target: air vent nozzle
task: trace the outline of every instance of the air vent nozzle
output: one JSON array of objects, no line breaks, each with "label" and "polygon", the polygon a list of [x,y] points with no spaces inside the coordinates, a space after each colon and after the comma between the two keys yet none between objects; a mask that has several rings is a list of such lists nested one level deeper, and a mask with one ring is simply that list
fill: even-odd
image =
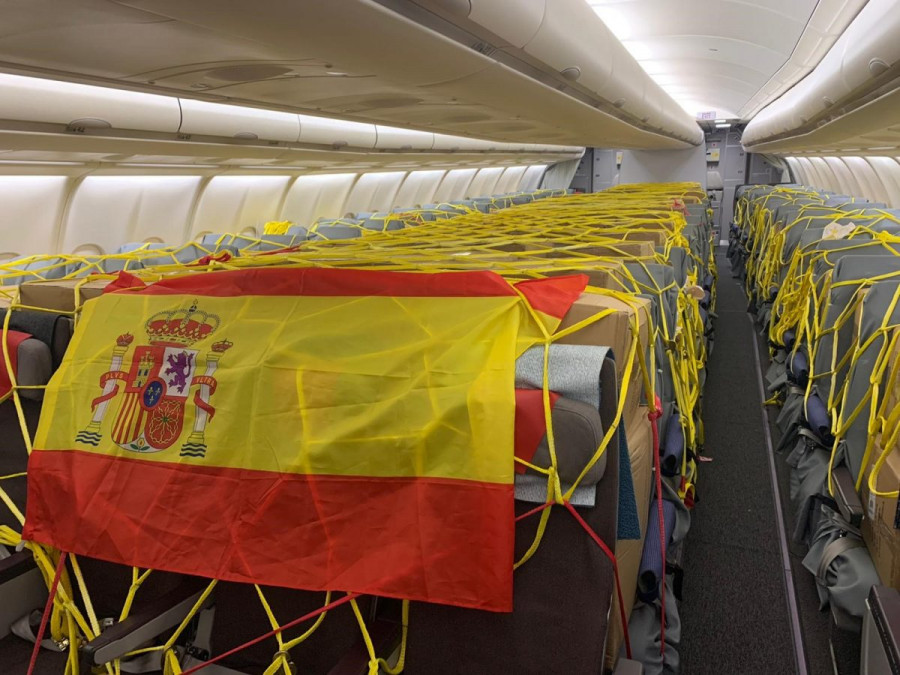
[{"label": "air vent nozzle", "polygon": [[578,80],[581,75],[581,68],[575,66],[565,68],[561,71],[561,75],[567,80],[573,82]]},{"label": "air vent nozzle", "polygon": [[881,75],[887,71],[890,67],[886,62],[878,58],[874,58],[869,61],[868,67],[871,74],[876,77]]},{"label": "air vent nozzle", "polygon": [[112,124],[108,121],[100,118],[88,117],[84,118],[79,118],[71,121],[66,127],[67,131],[77,132],[82,133],[87,130],[92,129],[108,129],[112,128]]}]

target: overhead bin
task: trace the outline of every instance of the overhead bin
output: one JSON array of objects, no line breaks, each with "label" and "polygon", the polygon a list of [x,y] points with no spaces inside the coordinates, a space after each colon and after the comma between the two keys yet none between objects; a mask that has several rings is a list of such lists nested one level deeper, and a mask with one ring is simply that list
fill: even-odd
[{"label": "overhead bin", "polygon": [[525,53],[536,58],[570,79],[606,98],[609,86],[614,77],[613,65],[618,48],[625,52],[624,48],[587,3],[579,0],[547,0],[543,21],[535,34],[522,48]]},{"label": "overhead bin", "polygon": [[470,0],[468,18],[487,29],[503,40],[509,46],[522,48],[533,38],[540,28],[546,13],[547,0],[521,0],[515,4],[515,12],[510,12],[510,7],[507,0]]},{"label": "overhead bin", "polygon": [[[683,149],[690,143],[699,143],[704,135],[694,121],[690,120],[693,130],[677,139],[642,130],[572,97],[560,97],[556,89],[533,80],[498,62],[489,68],[460,80],[440,84],[429,88],[450,97],[478,96],[486,105],[503,111],[512,117],[527,111],[529,119],[552,119],[562,129],[564,119],[566,127],[585,129],[582,135],[587,145],[628,148]],[[463,128],[454,131],[474,133],[474,129],[479,127],[478,123],[466,123]],[[497,134],[507,138],[507,134]]]},{"label": "overhead bin", "polygon": [[[870,106],[866,96],[885,84],[883,76],[900,60],[900,42],[895,38],[900,27],[900,17],[892,0],[870,0],[813,71],[808,76],[762,111],[748,124],[743,136],[743,144],[748,148],[775,141],[793,148],[808,147],[818,150],[819,138],[812,134],[805,139],[789,138],[814,132],[820,126],[828,124],[829,139],[838,140],[874,130],[849,123],[854,111]],[[883,117],[874,123],[889,127],[891,120]],[[892,87],[882,95],[892,94],[897,88]],[[871,126],[873,120],[869,120],[866,126]]]},{"label": "overhead bin", "polygon": [[181,115],[177,98],[103,87],[5,74],[0,73],[0,119],[65,125],[75,132],[93,129],[116,129],[174,133],[178,131]]},{"label": "overhead bin", "polygon": [[432,150],[434,143],[434,133],[380,125],[376,125],[376,142],[375,147],[379,149],[410,150]]},{"label": "overhead bin", "polygon": [[376,125],[342,120],[338,120],[301,114],[298,116],[300,124],[299,142],[304,143],[333,146],[336,150],[348,146],[355,148],[372,149],[376,148],[377,136]]},{"label": "overhead bin", "polygon": [[[579,0],[547,0],[544,20],[536,34],[523,48],[524,53],[539,59],[576,84],[632,116],[637,122],[650,123],[652,114],[660,112],[656,104],[647,105],[644,101],[646,95],[669,98],[651,79],[586,2]],[[689,114],[674,105],[663,119],[657,119],[653,124],[659,131],[673,135],[696,145],[702,140],[702,133]]]},{"label": "overhead bin", "polygon": [[296,114],[239,106],[227,105],[189,99],[180,99],[182,115],[182,122],[179,130],[181,134],[218,136],[239,139],[296,143],[300,138],[300,122]]},{"label": "overhead bin", "polygon": [[434,139],[433,150],[450,151],[483,151],[494,145],[488,141],[460,136],[456,136],[438,133],[433,134]]},{"label": "overhead bin", "polygon": [[799,40],[796,44],[788,60],[754,96],[750,98],[738,112],[743,119],[749,119],[755,116],[767,101],[773,100],[787,91],[815,68],[864,5],[867,0],[821,0],[816,6]]}]

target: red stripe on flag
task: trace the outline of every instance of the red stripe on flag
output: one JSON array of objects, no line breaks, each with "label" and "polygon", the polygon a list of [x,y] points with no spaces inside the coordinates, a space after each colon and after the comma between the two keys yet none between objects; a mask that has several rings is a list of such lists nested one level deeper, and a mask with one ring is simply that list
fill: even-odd
[{"label": "red stripe on flag", "polygon": [[228,580],[314,590],[341,590],[455,605],[493,611],[511,611],[514,544],[513,486],[451,479],[343,477],[289,474],[110,457],[90,452],[36,450],[29,459],[29,493],[23,538],[79,554],[123,564]]},{"label": "red stripe on flag", "polygon": [[[10,364],[14,374],[17,374],[17,355],[18,349],[22,342],[32,337],[33,335],[13,330],[7,330],[5,337]],[[5,361],[0,355],[0,397],[5,396],[12,391],[12,380],[7,370]]]},{"label": "red stripe on flag", "polygon": [[[515,431],[514,436],[515,456],[530,463],[542,440],[547,433],[543,401],[543,391],[539,389],[517,389],[515,391],[516,406],[515,415]],[[551,391],[549,394],[551,411],[560,395]],[[515,465],[515,472],[525,474],[526,467],[518,461]]]},{"label": "red stripe on flag", "polygon": [[[487,271],[427,273],[347,269],[283,267],[269,267],[238,270],[216,271],[161,280],[138,289],[141,294],[150,295],[194,294],[215,297],[231,297],[247,295],[280,296],[376,296],[399,297],[492,297],[514,296],[515,292],[508,282],[495,273]],[[133,280],[121,283],[116,280],[106,288],[110,291],[135,292]]]},{"label": "red stripe on flag", "polygon": [[[123,272],[105,288],[105,292],[139,293],[149,295],[185,294],[215,297],[231,297],[247,295],[280,296],[366,296],[399,297],[500,297],[516,295],[510,283],[495,273],[488,271],[428,273],[346,269],[306,268],[269,268],[209,272],[162,280],[148,285],[133,275]],[[562,318],[587,285],[588,276],[580,274],[523,281],[516,285],[534,309],[557,318]]]},{"label": "red stripe on flag", "polygon": [[562,319],[575,301],[584,292],[590,278],[582,273],[574,275],[527,280],[516,283],[516,287],[520,290],[534,309],[555,318]]}]

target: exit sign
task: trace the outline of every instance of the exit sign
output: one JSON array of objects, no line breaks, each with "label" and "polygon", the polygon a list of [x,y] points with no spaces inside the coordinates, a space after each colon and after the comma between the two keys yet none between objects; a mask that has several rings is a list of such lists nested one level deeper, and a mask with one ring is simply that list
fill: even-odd
[{"label": "exit sign", "polygon": [[697,118],[701,120],[716,120],[716,111],[707,111],[698,113]]}]

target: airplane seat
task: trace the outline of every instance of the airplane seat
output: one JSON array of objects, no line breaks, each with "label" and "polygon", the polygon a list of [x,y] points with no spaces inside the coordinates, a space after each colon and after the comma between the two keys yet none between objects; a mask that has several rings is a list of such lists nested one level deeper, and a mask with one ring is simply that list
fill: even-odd
[{"label": "airplane seat", "polygon": [[140,259],[132,259],[125,256],[117,256],[104,258],[99,263],[100,270],[104,273],[112,274],[121,271],[133,271],[142,269],[146,266],[144,260]]},{"label": "airplane seat", "polygon": [[167,244],[160,242],[130,242],[122,245],[116,249],[115,254],[126,254],[140,249],[147,250],[155,250],[167,248]]},{"label": "airplane seat", "polygon": [[[513,613],[498,613],[418,602],[410,604],[407,670],[412,675],[441,672],[589,673],[601,672],[610,612],[619,611],[612,604],[614,581],[611,564],[596,544],[564,508],[552,507],[541,543],[534,555],[514,573]],[[607,452],[608,460],[601,478],[593,485],[594,507],[576,507],[586,522],[611,549],[615,547],[618,498],[618,452]],[[516,523],[515,558],[520,559],[535,539],[539,517],[531,516]],[[534,504],[518,500],[514,503],[517,516],[534,508]],[[557,449],[561,465],[568,453],[560,445]]]},{"label": "airplane seat", "polygon": [[393,211],[392,213],[376,213],[362,222],[361,225],[364,229],[378,232],[391,231],[395,231],[406,227],[405,221],[398,217]]},{"label": "airplane seat", "polygon": [[175,262],[182,264],[188,264],[195,261],[207,254],[207,253],[196,244],[191,243],[180,248],[174,251],[172,255]]},{"label": "airplane seat", "polygon": [[[422,602],[410,602],[406,671],[413,675],[441,672],[589,673],[602,671],[610,612],[620,611],[611,603],[615,584],[611,562],[565,507],[553,506],[550,511],[543,537],[533,556],[514,571],[513,612],[501,613]],[[575,364],[567,359],[599,349],[578,347],[568,353],[551,346],[551,389],[561,394],[552,413],[557,460],[561,481],[578,475],[595,452],[604,429],[612,424],[617,404],[614,361],[603,357],[598,383],[592,376],[574,374]],[[612,551],[616,546],[619,503],[619,454],[614,441],[607,452],[605,466],[596,465],[575,492],[585,505],[573,507]],[[522,515],[546,500],[546,478],[530,476],[527,472],[516,477],[515,515]],[[520,561],[535,539],[540,517],[532,515],[515,523],[515,559]],[[524,354],[517,366],[517,386],[538,384],[543,375],[532,373]],[[605,395],[587,409],[572,402],[586,403],[587,397],[596,397],[602,391]],[[549,459],[549,454],[534,456],[537,466]],[[583,388],[589,376],[594,389]],[[544,491],[536,495],[535,485]]]},{"label": "airplane seat", "polygon": [[274,251],[295,246],[306,240],[306,238],[288,234],[283,235],[263,235],[260,239],[255,241],[244,249],[246,251]]},{"label": "airplane seat", "polygon": [[495,208],[490,198],[478,198],[471,200],[474,208],[483,213],[490,213],[495,210]]},{"label": "airplane seat", "polygon": [[368,230],[380,232],[386,230],[386,221],[388,220],[389,214],[382,212],[376,212],[361,222],[361,227]]},{"label": "airplane seat", "polygon": [[[219,582],[214,593],[214,603],[207,616],[201,619],[201,625],[208,620],[208,630],[199,630],[194,642],[189,644],[182,665],[184,669],[198,665],[212,657],[223,654],[273,630],[255,586],[247,583]],[[359,662],[359,674],[364,673],[367,660],[355,647],[361,643],[361,631],[350,604],[345,603],[326,612],[320,624],[305,640],[288,650],[290,660],[296,667],[295,673],[306,675],[325,675],[332,672],[343,660]],[[280,624],[289,622],[321,608],[326,604],[326,593],[267,586],[259,586],[273,615]],[[270,667],[279,648],[275,638],[271,637],[217,661],[214,668],[223,668],[236,675],[260,675]],[[376,614],[384,605],[371,596],[358,596],[357,604],[373,639],[380,634],[373,628]],[[309,630],[317,622],[314,618],[281,633],[286,644]],[[381,619],[391,627],[388,651],[399,636],[399,623]],[[332,593],[331,602],[339,599],[344,593]],[[383,644],[378,656],[388,656]]]},{"label": "airplane seat", "polygon": [[359,227],[347,225],[324,225],[320,224],[309,236],[310,241],[334,240],[343,239],[351,239],[361,237],[362,231]]},{"label": "airplane seat", "polygon": [[[42,279],[58,279],[64,277],[66,266],[61,258],[50,257],[24,262],[29,257],[12,259],[4,264],[5,272],[0,278],[0,285],[7,286],[16,286],[26,282]],[[15,271],[21,271],[22,275],[15,275]]]},{"label": "airplane seat", "polygon": [[385,221],[384,231],[395,231],[407,228],[407,224],[403,219],[392,217]]},{"label": "airplane seat", "polygon": [[303,240],[308,239],[309,235],[309,231],[307,227],[294,225],[288,228],[286,232],[287,235]]},{"label": "airplane seat", "polygon": [[[118,620],[132,582],[132,567],[125,565],[113,563],[86,556],[77,556],[77,562],[83,576],[86,589],[99,622],[114,623]],[[157,598],[170,593],[182,583],[186,575],[158,570],[153,570],[141,585],[135,596],[130,614],[140,614],[144,607]],[[75,591],[78,595],[80,608],[84,606],[84,600],[76,586]],[[69,564],[70,575],[73,569]]]},{"label": "airplane seat", "polygon": [[[9,329],[28,334],[34,339],[46,345],[50,360],[51,374],[60,364],[71,339],[74,328],[74,321],[67,316],[50,312],[22,309],[14,309],[9,320]],[[4,321],[7,310],[0,308],[0,322]],[[30,346],[29,353],[35,353],[34,348]]]},{"label": "airplane seat", "polygon": [[437,206],[437,210],[440,211],[455,215],[462,215],[466,213],[467,209],[464,207],[455,203],[444,202]]},{"label": "airplane seat", "polygon": [[[17,348],[16,379],[17,385],[24,387],[43,386],[48,383],[53,372],[52,356],[49,346],[37,339],[31,338],[22,341]],[[19,396],[37,401],[43,400],[43,389],[19,389]]]}]

